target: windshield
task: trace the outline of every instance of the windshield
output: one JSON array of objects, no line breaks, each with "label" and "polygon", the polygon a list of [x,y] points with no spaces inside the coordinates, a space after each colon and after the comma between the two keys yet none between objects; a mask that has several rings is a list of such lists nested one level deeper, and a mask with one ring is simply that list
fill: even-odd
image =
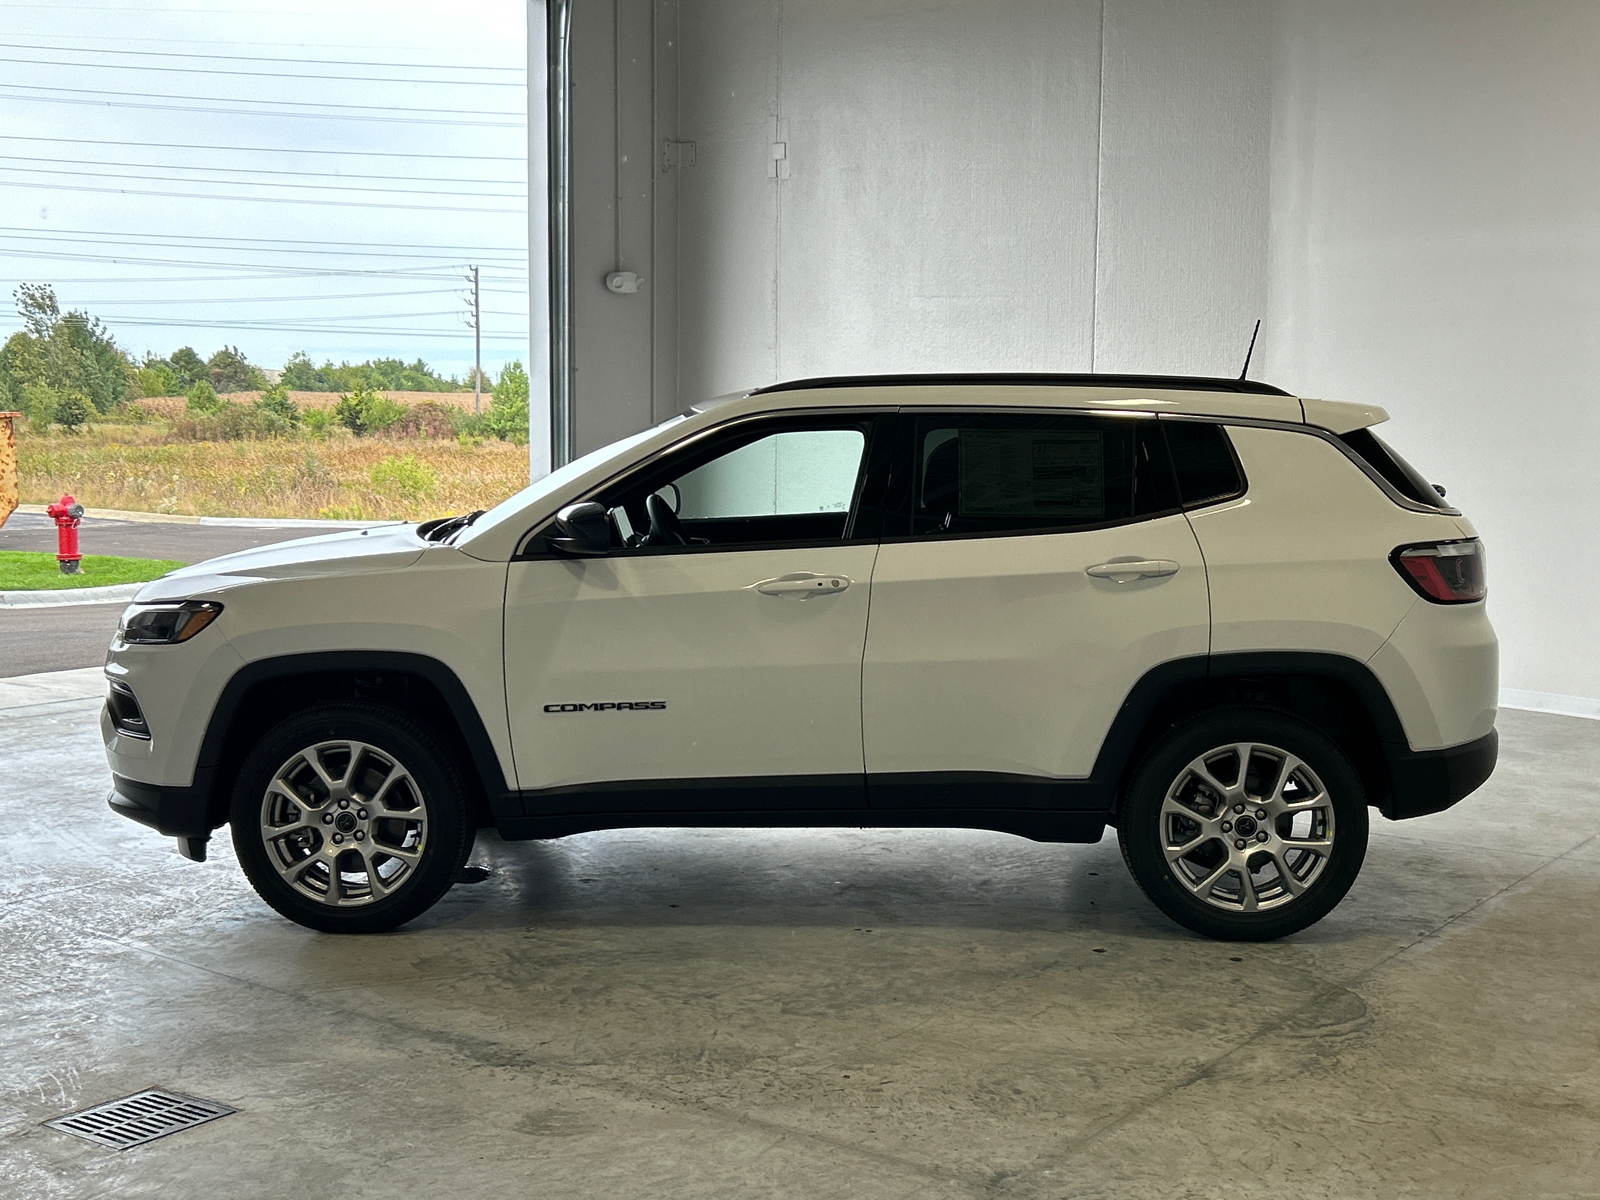
[{"label": "windshield", "polygon": [[484,513],[461,533],[454,544],[464,546],[505,521],[516,518],[543,498],[558,491],[574,480],[614,459],[618,459],[664,430],[687,419],[687,414],[680,414],[640,432],[581,456],[508,498]]}]

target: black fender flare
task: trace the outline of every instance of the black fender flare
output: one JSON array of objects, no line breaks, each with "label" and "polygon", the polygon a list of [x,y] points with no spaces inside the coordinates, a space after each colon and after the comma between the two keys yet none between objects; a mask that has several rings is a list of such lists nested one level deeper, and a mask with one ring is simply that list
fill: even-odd
[{"label": "black fender flare", "polygon": [[212,829],[226,822],[228,800],[225,789],[219,789],[218,773],[226,764],[230,750],[238,746],[233,727],[248,696],[258,687],[276,680],[305,675],[348,677],[364,674],[410,676],[422,679],[436,690],[455,722],[467,753],[468,764],[492,810],[511,790],[479,710],[454,670],[436,658],[413,652],[356,650],[310,652],[271,657],[247,663],[230,678],[214,704],[196,760],[193,789],[205,796]]},{"label": "black fender flare", "polygon": [[1421,814],[1398,811],[1394,796],[1395,782],[1408,774],[1407,766],[1418,754],[1411,750],[1392,700],[1370,667],[1360,660],[1334,652],[1293,650],[1223,653],[1172,660],[1152,668],[1131,688],[1100,747],[1090,776],[1111,812],[1115,812],[1125,775],[1140,745],[1160,730],[1151,726],[1176,697],[1186,693],[1198,695],[1232,682],[1299,680],[1320,680],[1342,685],[1352,694],[1371,723],[1382,773],[1380,793],[1369,798],[1388,816]]}]

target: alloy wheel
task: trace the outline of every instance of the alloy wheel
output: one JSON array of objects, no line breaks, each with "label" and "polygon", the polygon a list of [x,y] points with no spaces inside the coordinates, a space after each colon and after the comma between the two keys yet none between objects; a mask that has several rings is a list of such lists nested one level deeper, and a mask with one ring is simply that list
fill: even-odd
[{"label": "alloy wheel", "polygon": [[1195,897],[1220,910],[1251,913],[1289,906],[1316,882],[1330,862],[1335,836],[1334,804],[1324,784],[1305,762],[1285,750],[1264,743],[1242,742],[1217,747],[1189,761],[1168,789],[1160,807],[1160,847],[1174,878]]},{"label": "alloy wheel", "polygon": [[429,832],[427,799],[412,773],[393,754],[363,741],[339,739],[308,745],[284,761],[268,783],[260,807],[260,834],[272,867],[295,892],[322,905],[344,908],[373,904],[403,890],[417,874]]}]

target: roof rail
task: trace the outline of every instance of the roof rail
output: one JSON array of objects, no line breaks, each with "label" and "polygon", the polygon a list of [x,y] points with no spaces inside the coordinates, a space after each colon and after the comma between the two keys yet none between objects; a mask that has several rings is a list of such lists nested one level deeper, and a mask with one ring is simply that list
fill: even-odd
[{"label": "roof rail", "polygon": [[755,390],[752,395],[787,391],[853,387],[886,387],[928,385],[1004,385],[1065,386],[1225,392],[1288,396],[1293,394],[1259,381],[1211,377],[1159,375],[1073,373],[951,373],[942,374],[875,375],[823,377],[782,382]]}]

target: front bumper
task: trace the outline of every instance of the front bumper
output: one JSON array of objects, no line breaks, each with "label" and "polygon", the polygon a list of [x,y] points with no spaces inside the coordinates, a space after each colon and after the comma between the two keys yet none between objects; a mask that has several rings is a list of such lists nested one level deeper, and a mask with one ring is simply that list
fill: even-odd
[{"label": "front bumper", "polygon": [[218,813],[212,799],[212,770],[200,767],[195,773],[195,784],[191,786],[156,785],[139,782],[113,773],[113,789],[106,799],[113,811],[152,828],[165,835],[185,839],[206,839],[211,831],[226,821],[226,811]]},{"label": "front bumper", "polygon": [[1450,807],[1477,789],[1493,772],[1498,756],[1498,733],[1492,729],[1487,735],[1473,741],[1443,749],[1417,752],[1405,747],[1387,747],[1392,789],[1378,808],[1387,818],[1398,820],[1432,814]]}]

